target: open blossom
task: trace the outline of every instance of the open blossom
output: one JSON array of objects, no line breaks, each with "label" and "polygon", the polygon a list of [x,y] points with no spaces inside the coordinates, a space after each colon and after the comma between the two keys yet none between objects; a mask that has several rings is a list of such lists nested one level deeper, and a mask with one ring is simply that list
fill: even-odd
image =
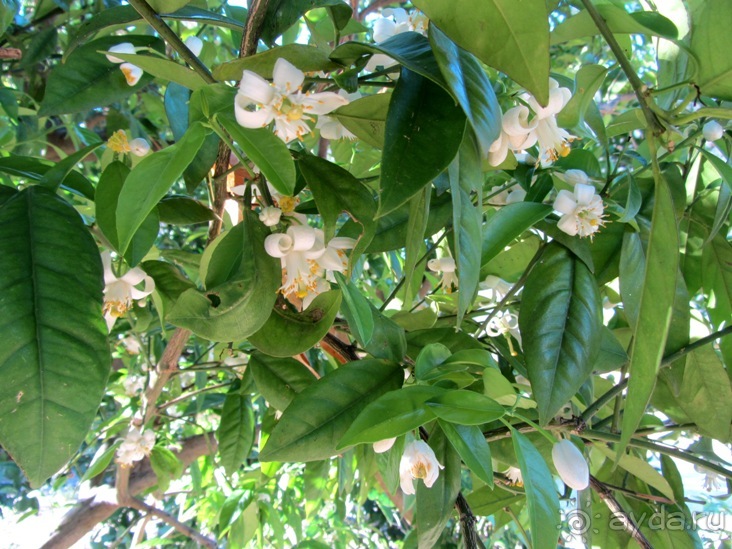
[{"label": "open blossom", "polygon": [[506,472],[505,474],[509,481],[514,485],[519,487],[523,486],[523,478],[521,470],[519,468],[511,466]]},{"label": "open blossom", "polygon": [[116,64],[120,64],[120,68],[125,77],[127,84],[131,86],[136,85],[143,74],[143,70],[135,65],[117,57],[111,54],[117,53],[124,54],[136,54],[136,49],[133,44],[126,42],[110,47],[108,51],[112,53],[110,54],[106,54],[106,58],[111,62]]},{"label": "open blossom", "polygon": [[373,449],[375,453],[384,453],[391,449],[396,441],[396,437],[385,439],[373,443]]},{"label": "open blossom", "polygon": [[235,100],[235,112],[238,123],[245,128],[258,128],[266,126],[275,121],[275,134],[286,143],[296,139],[300,139],[311,130],[306,122],[313,120],[312,115],[321,115],[326,114],[347,103],[347,99],[333,92],[303,93],[304,73],[282,57],[275,62],[272,84],[254,72],[248,70],[244,71]]},{"label": "open blossom", "polygon": [[415,494],[414,479],[422,479],[427,488],[431,488],[439,475],[439,470],[445,468],[437,460],[435,453],[425,442],[418,440],[406,445],[405,449],[400,462],[400,483],[402,491],[406,494]]},{"label": "open blossom", "polygon": [[589,468],[586,460],[578,448],[569,439],[564,439],[554,444],[552,451],[552,457],[554,465],[560,477],[565,484],[571,488],[578,490],[583,490],[589,486]]},{"label": "open blossom", "polygon": [[520,152],[538,143],[540,151],[540,159],[543,164],[548,164],[556,160],[561,156],[566,156],[570,151],[569,143],[576,138],[565,130],[559,127],[556,120],[556,115],[562,111],[571,98],[571,93],[568,88],[560,87],[556,80],[550,78],[550,86],[549,101],[546,107],[542,107],[532,95],[527,93],[522,94],[520,98],[525,105],[519,105],[508,110],[502,117],[502,131],[498,139],[490,146],[488,159],[491,165],[498,166],[506,159],[509,150],[516,152]]},{"label": "open blossom", "polygon": [[[373,24],[373,41],[378,44],[394,36],[402,33],[411,31],[425,34],[429,23],[428,19],[421,13],[416,11],[411,13],[402,8],[389,8],[382,10],[380,17],[375,20]],[[386,54],[375,54],[370,59],[365,68],[368,72],[373,72],[379,68],[388,68],[398,63]]]},{"label": "open blossom", "polygon": [[696,471],[704,475],[704,480],[703,484],[705,491],[710,492],[717,490],[725,485],[725,480],[722,476],[715,472],[702,466],[698,464],[693,467]]},{"label": "open blossom", "polygon": [[[138,267],[131,269],[121,277],[116,277],[112,268],[111,254],[105,251],[102,255],[105,283],[103,312],[110,332],[117,318],[125,314],[132,305],[133,300],[140,300],[151,294],[155,287],[154,280]],[[140,283],[144,283],[144,290],[136,288]]]},{"label": "open blossom", "polygon": [[592,236],[603,224],[604,205],[600,196],[596,192],[593,186],[579,183],[575,185],[573,193],[566,190],[561,190],[554,202],[553,208],[563,214],[557,225],[560,230],[572,236],[578,235],[582,237]]},{"label": "open blossom", "polygon": [[134,397],[141,393],[145,387],[145,379],[142,377],[132,375],[134,376],[129,376],[123,381],[123,385],[125,390],[126,395],[130,397]]},{"label": "open blossom", "polygon": [[490,320],[486,326],[486,333],[492,337],[504,336],[507,341],[512,356],[517,356],[517,353],[513,347],[513,343],[510,336],[513,336],[521,345],[522,342],[518,324],[518,319],[516,315],[507,311],[502,311],[495,314]]},{"label": "open blossom", "polygon": [[327,279],[332,276],[331,272],[344,272],[349,265],[344,250],[354,248],[355,242],[352,238],[334,237],[325,245],[323,231],[304,225],[291,225],[285,233],[273,233],[265,239],[265,250],[271,256],[280,259],[283,270],[284,282],[280,289],[286,297],[302,299],[304,308],[307,308],[317,295],[331,289]]},{"label": "open blossom", "polygon": [[441,287],[448,293],[451,293],[453,287],[458,288],[458,279],[456,273],[455,274],[456,268],[455,260],[450,257],[445,257],[438,259],[434,258],[429,260],[427,265],[430,270],[434,272],[442,273]]},{"label": "open blossom", "polygon": [[135,461],[139,461],[150,454],[155,443],[155,435],[153,431],[148,430],[143,433],[136,427],[131,427],[117,451],[116,461],[122,466],[129,467],[133,465]]}]

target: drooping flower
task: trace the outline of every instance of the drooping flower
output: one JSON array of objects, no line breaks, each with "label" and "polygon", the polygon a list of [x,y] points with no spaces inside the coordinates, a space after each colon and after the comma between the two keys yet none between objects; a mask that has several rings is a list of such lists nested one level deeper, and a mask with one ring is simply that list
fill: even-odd
[{"label": "drooping flower", "polygon": [[511,338],[512,335],[520,344],[522,344],[521,335],[519,329],[517,316],[509,311],[500,311],[492,317],[486,326],[486,332],[489,336],[494,337],[504,336],[506,340],[512,357],[518,354],[515,350]]},{"label": "drooping flower", "polygon": [[[108,53],[106,57],[111,63],[120,64],[120,68],[125,78],[128,85],[133,86],[137,84],[143,74],[143,70],[135,65]],[[131,43],[126,42],[110,47],[108,51],[112,53],[129,54],[136,54],[136,47]]]},{"label": "drooping flower", "polygon": [[479,294],[497,303],[503,299],[511,289],[513,285],[494,275],[488,275],[479,285]]},{"label": "drooping flower", "polygon": [[589,468],[587,462],[579,449],[569,439],[564,439],[554,444],[552,451],[552,457],[554,465],[560,477],[565,484],[571,488],[578,490],[583,490],[589,486]]},{"label": "drooping flower", "polygon": [[429,260],[427,265],[430,270],[434,272],[442,273],[441,287],[448,293],[451,293],[453,288],[458,288],[458,278],[455,272],[456,270],[456,264],[454,259],[450,257],[444,257],[438,259],[434,258]]},{"label": "drooping flower", "polygon": [[196,36],[191,35],[187,38],[184,43],[188,48],[194,56],[198,57],[203,49],[203,41]]},{"label": "drooping flower", "polygon": [[347,103],[346,99],[334,92],[302,93],[304,73],[298,69],[284,58],[280,58],[275,62],[272,84],[254,72],[248,70],[244,71],[235,100],[235,112],[238,123],[247,128],[264,127],[275,121],[275,134],[286,143],[296,139],[300,139],[311,130],[306,121],[314,120],[311,115],[321,115],[326,114]]},{"label": "drooping flower", "polygon": [[[109,331],[114,325],[116,319],[125,314],[132,304],[133,300],[140,300],[151,294],[155,287],[154,280],[138,267],[131,269],[121,277],[116,277],[112,268],[111,254],[105,251],[102,255],[105,283],[103,312]],[[135,287],[144,282],[144,289],[140,290]]]},{"label": "drooping flower", "polygon": [[143,377],[137,376],[132,375],[127,377],[123,382],[124,387],[126,395],[130,397],[134,397],[143,392],[145,386],[145,380]]},{"label": "drooping flower", "polygon": [[604,224],[603,220],[604,206],[602,199],[596,192],[594,186],[578,183],[574,188],[573,193],[566,190],[561,190],[554,201],[553,208],[562,214],[557,226],[562,231],[572,236],[578,235],[582,237],[592,236]]},{"label": "drooping flower", "polygon": [[400,461],[400,483],[402,491],[406,494],[415,494],[414,479],[422,479],[427,488],[431,488],[439,475],[439,470],[445,468],[437,460],[435,453],[426,443],[420,440],[416,440],[406,445],[404,452]]},{"label": "drooping flower", "polygon": [[155,443],[155,435],[153,431],[147,429],[143,434],[137,427],[131,427],[120,446],[118,447],[116,460],[118,464],[124,467],[129,467],[133,465],[135,461],[139,461],[150,454]]},{"label": "drooping flower", "polygon": [[529,148],[535,144],[537,140],[537,136],[533,132],[536,126],[535,120],[529,121],[530,111],[526,106],[520,105],[507,110],[502,117],[502,122],[501,133],[499,137],[490,147],[488,157],[489,163],[493,166],[497,166],[503,163],[506,159],[508,155],[508,151],[518,152]]},{"label": "drooping flower", "polygon": [[282,213],[282,210],[276,207],[272,206],[267,207],[263,208],[259,215],[260,221],[265,225],[270,227],[279,224]]},{"label": "drooping flower", "polygon": [[699,465],[694,465],[695,471],[704,475],[704,479],[703,484],[705,491],[710,492],[717,490],[725,484],[723,477],[717,473],[703,466]]},{"label": "drooping flower", "polygon": [[131,63],[122,63],[120,66],[121,71],[125,77],[126,81],[129,86],[133,86],[138,83],[143,74],[143,70],[139,67]]},{"label": "drooping flower", "polygon": [[513,485],[521,487],[523,486],[523,478],[521,470],[519,468],[511,466],[506,472],[505,474],[508,479]]},{"label": "drooping flower", "polygon": [[150,151],[150,145],[148,141],[143,138],[136,138],[129,142],[129,148],[131,153],[137,156],[141,157],[147,155]]},{"label": "drooping flower", "polygon": [[396,441],[396,437],[385,439],[373,443],[373,449],[375,453],[384,453],[391,449]]},{"label": "drooping flower", "polygon": [[139,341],[133,336],[129,335],[121,340],[122,345],[129,354],[136,355],[141,352],[141,346]]},{"label": "drooping flower", "polygon": [[722,138],[724,134],[724,129],[718,122],[714,120],[709,120],[703,127],[703,134],[704,138],[708,141],[716,141]]}]

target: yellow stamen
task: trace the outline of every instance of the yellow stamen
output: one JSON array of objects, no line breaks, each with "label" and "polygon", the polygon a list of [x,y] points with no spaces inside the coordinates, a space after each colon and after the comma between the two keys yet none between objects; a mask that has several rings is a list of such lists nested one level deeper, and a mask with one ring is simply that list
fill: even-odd
[{"label": "yellow stamen", "polygon": [[112,151],[116,153],[127,153],[131,151],[127,137],[123,130],[117,130],[108,140],[107,144]]},{"label": "yellow stamen", "polygon": [[295,208],[300,201],[295,197],[283,196],[278,199],[278,204],[280,208],[284,214],[289,214],[294,212]]},{"label": "yellow stamen", "polygon": [[121,69],[124,75],[127,82],[127,84],[131,86],[136,84],[136,80],[137,80],[133,72],[130,68],[126,67],[121,67]]}]

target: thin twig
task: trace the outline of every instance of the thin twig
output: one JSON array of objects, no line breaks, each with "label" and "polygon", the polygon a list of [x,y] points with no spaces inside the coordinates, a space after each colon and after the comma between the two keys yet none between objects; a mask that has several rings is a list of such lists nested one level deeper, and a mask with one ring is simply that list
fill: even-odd
[{"label": "thin twig", "polygon": [[627,533],[644,549],[654,549],[650,543],[634,521],[622,507],[617,500],[609,488],[591,474],[590,479],[590,484],[593,489],[608,507],[615,517],[620,518],[622,524]]},{"label": "thin twig", "polygon": [[172,375],[178,368],[178,362],[185,348],[185,346],[191,334],[189,330],[181,328],[177,328],[171,337],[156,368],[157,378],[154,385],[145,393],[145,409],[144,424],[152,419],[157,411],[156,403],[164,387]]}]

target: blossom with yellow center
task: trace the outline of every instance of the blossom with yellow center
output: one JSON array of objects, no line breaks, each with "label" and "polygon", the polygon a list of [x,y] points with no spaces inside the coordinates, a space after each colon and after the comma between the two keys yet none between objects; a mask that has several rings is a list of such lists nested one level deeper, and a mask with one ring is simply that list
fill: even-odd
[{"label": "blossom with yellow center", "polygon": [[604,223],[603,221],[604,205],[600,196],[596,194],[594,186],[577,183],[572,193],[566,190],[560,191],[553,205],[554,209],[563,214],[558,223],[558,228],[571,236],[592,237]]},{"label": "blossom with yellow center", "polygon": [[[114,326],[116,319],[124,315],[131,307],[133,301],[142,299],[151,294],[155,287],[154,280],[141,269],[136,267],[130,270],[121,277],[117,277],[112,268],[111,254],[105,251],[102,255],[105,283],[103,312],[109,331]],[[140,290],[135,287],[144,282],[144,289]]]},{"label": "blossom with yellow center", "polygon": [[445,467],[439,463],[433,450],[424,441],[419,440],[406,444],[400,463],[400,483],[402,491],[406,494],[415,494],[414,479],[422,479],[427,488],[431,488],[439,476],[439,471]]},{"label": "blossom with yellow center", "polygon": [[428,261],[428,268],[434,272],[441,272],[442,276],[441,285],[446,293],[451,293],[453,288],[458,288],[458,279],[456,273],[456,264],[454,259],[449,257],[444,257],[439,259],[434,258]]},{"label": "blossom with yellow center", "polygon": [[124,467],[132,467],[135,461],[140,461],[150,454],[155,443],[155,435],[153,431],[147,430],[143,433],[137,427],[132,427],[123,440],[122,444],[118,447],[116,459],[117,463]]},{"label": "blossom with yellow center", "polygon": [[114,152],[119,154],[128,153],[131,151],[130,145],[127,138],[126,133],[122,130],[116,130],[112,135],[107,142],[107,146]]}]

